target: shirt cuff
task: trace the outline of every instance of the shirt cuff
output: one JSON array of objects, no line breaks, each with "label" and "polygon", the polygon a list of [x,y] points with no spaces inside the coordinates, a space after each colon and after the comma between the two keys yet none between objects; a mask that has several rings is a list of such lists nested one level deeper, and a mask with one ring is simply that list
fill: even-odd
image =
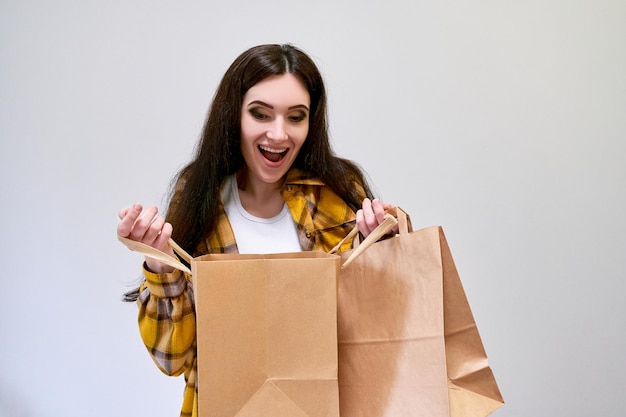
[{"label": "shirt cuff", "polygon": [[187,280],[184,273],[178,269],[170,273],[155,273],[148,270],[146,264],[144,263],[143,268],[146,281],[146,285],[151,295],[161,298],[172,298],[181,296],[184,292],[187,286]]}]

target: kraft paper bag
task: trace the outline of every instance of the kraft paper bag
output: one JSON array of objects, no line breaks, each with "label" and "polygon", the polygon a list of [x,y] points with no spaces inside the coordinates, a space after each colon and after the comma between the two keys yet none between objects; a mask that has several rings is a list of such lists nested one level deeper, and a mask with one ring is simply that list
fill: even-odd
[{"label": "kraft paper bag", "polygon": [[212,254],[196,258],[191,262],[194,287],[197,326],[198,408],[199,416],[248,417],[339,417],[337,345],[337,280],[340,258],[336,255],[314,252],[281,254],[253,255]]},{"label": "kraft paper bag", "polygon": [[504,404],[489,363],[442,228],[434,227],[412,232],[405,212],[397,208],[399,231],[397,236],[377,242],[363,251],[361,247],[341,254],[344,261],[356,250],[362,251],[361,255],[343,265],[340,274],[338,294],[338,334],[340,411],[342,417],[462,417],[486,416]]},{"label": "kraft paper bag", "polygon": [[213,254],[193,258],[170,239],[170,244],[181,257],[191,264],[191,269],[176,259],[147,245],[118,236],[119,240],[132,250],[159,260],[171,266],[192,274],[196,312],[198,384],[198,412],[200,417],[339,417],[337,333],[337,284],[340,256],[318,252],[307,252],[261,255]]}]

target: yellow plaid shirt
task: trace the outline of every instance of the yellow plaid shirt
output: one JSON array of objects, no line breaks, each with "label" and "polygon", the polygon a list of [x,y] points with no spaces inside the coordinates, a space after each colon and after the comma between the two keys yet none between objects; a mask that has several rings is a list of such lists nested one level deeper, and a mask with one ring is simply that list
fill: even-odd
[{"label": "yellow plaid shirt", "polygon": [[[145,280],[141,286],[138,301],[140,334],[148,350],[158,367],[167,375],[178,376],[184,373],[186,382],[181,413],[185,417],[197,417],[197,402],[196,329],[193,293],[191,277],[179,271],[166,274],[154,274],[144,268]],[[318,179],[311,177],[296,169],[291,169],[288,174],[285,184],[281,192],[294,220],[301,247],[305,251],[328,251],[338,244],[355,225],[355,214],[342,199],[333,192]],[[232,229],[222,205],[220,205],[215,232],[200,244],[197,252],[201,254],[210,253],[237,253],[237,246]],[[350,249],[351,242],[346,242],[341,250]]]}]

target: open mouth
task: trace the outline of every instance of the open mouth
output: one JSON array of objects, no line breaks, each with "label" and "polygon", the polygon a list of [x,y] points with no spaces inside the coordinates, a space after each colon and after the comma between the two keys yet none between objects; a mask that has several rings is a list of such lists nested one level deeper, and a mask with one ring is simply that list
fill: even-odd
[{"label": "open mouth", "polygon": [[289,148],[283,149],[274,149],[264,146],[257,146],[262,155],[268,160],[272,162],[277,162],[281,160],[286,154]]}]

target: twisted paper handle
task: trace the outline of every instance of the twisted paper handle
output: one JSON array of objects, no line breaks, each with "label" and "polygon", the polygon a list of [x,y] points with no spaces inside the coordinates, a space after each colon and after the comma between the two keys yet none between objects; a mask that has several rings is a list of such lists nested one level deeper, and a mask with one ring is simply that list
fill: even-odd
[{"label": "twisted paper handle", "polygon": [[[167,265],[187,273],[191,274],[191,270],[185,265],[177,259],[161,251],[141,242],[135,241],[118,235],[118,239],[131,250],[157,260]],[[191,263],[192,257],[185,251],[171,238],[169,241],[170,246],[187,262]]]},{"label": "twisted paper handle", "polygon": [[[363,241],[358,244],[346,261],[342,264],[342,268],[346,267],[372,245],[385,235],[389,233],[396,224],[400,223],[400,233],[407,233],[407,218],[405,213],[399,208],[395,208],[397,211],[398,219],[391,214],[387,213],[384,221],[377,226]],[[157,260],[167,265],[187,273],[191,274],[191,270],[184,264],[177,259],[161,251],[141,242],[135,241],[118,235],[118,239],[131,250]],[[179,256],[190,264],[193,258],[181,247],[172,239],[169,239],[169,244]],[[358,228],[355,226],[347,236],[328,253],[336,253],[343,243],[351,239],[355,238],[358,233]]]}]

